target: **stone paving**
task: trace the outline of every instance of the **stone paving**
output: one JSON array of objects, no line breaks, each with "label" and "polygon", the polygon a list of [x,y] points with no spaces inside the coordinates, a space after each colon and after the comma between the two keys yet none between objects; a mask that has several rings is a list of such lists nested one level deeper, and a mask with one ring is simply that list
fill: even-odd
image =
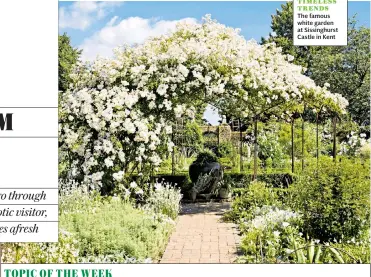
[{"label": "stone paving", "polygon": [[200,203],[184,204],[176,227],[170,239],[160,263],[233,263],[238,256],[238,250],[240,239],[236,225],[232,223],[226,223],[221,221],[222,214],[230,208],[230,202],[218,203],[211,202],[207,203]]}]

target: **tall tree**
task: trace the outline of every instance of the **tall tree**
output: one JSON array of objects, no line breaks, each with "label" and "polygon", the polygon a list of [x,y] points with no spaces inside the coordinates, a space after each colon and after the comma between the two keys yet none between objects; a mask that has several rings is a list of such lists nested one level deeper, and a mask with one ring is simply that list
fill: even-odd
[{"label": "tall tree", "polygon": [[354,121],[361,125],[369,125],[370,97],[370,51],[369,47],[370,43],[370,29],[365,27],[357,27],[357,22],[355,16],[349,19],[348,26],[348,45],[344,46],[293,46],[293,3],[289,2],[286,4],[281,5],[282,10],[277,10],[276,14],[272,16],[272,22],[271,24],[272,32],[267,39],[262,39],[262,44],[273,42],[280,46],[285,54],[289,54],[294,56],[294,63],[298,64],[306,68],[305,74],[313,79],[317,85],[323,86],[326,83],[330,84],[330,92],[342,94],[349,102],[348,111]]},{"label": "tall tree", "polygon": [[69,76],[71,72],[73,67],[79,59],[82,51],[78,49],[71,46],[70,37],[65,33],[58,36],[58,75],[59,79],[58,84],[59,91],[66,91],[71,80]]},{"label": "tall tree", "polygon": [[356,28],[356,22],[354,18],[348,23],[348,45],[336,47],[320,47],[312,59],[312,64],[310,69],[312,77],[318,85],[324,85],[326,82],[330,84],[330,90],[335,93],[341,93],[349,102],[348,111],[354,121],[361,125],[369,125],[370,99],[370,29],[363,27]]}]

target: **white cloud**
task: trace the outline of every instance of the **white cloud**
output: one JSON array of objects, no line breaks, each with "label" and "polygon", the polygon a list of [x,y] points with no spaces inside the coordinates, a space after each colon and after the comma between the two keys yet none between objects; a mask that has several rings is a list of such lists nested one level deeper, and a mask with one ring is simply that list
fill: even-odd
[{"label": "white cloud", "polygon": [[118,16],[114,16],[106,25],[107,26],[113,26],[117,20],[118,18]]},{"label": "white cloud", "polygon": [[112,11],[114,7],[122,4],[118,2],[98,2],[82,1],[80,2],[75,2],[69,6],[65,7],[60,7],[59,12],[59,26],[61,29],[68,28],[84,30],[88,28],[95,20],[99,20],[104,18]]},{"label": "white cloud", "polygon": [[196,19],[192,18],[186,18],[179,20],[170,21],[154,19],[146,19],[139,17],[130,17],[123,20],[116,24],[115,24],[118,18],[115,15],[107,24],[107,25],[90,37],[85,39],[79,48],[83,49],[82,58],[84,60],[90,60],[95,58],[98,54],[103,57],[109,57],[113,54],[112,49],[123,44],[128,44],[130,45],[143,43],[147,38],[161,35],[173,31],[178,23],[185,21],[189,23],[197,23]]}]

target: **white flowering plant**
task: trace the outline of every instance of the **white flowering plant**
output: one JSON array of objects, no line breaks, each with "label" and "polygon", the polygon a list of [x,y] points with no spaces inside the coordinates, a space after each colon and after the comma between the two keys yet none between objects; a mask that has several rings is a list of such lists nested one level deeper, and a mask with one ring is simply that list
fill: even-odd
[{"label": "white flowering plant", "polygon": [[340,143],[340,155],[355,156],[359,156],[364,153],[369,158],[371,139],[367,139],[365,133],[362,133],[358,135],[354,132],[351,132],[351,133],[347,135],[347,140]]},{"label": "white flowering plant", "polygon": [[79,183],[73,180],[67,181],[62,179],[59,183],[59,215],[65,214],[66,215],[71,213],[75,214],[78,213],[82,214],[87,213],[94,213],[95,209],[102,205],[102,198],[99,191],[91,190],[89,184]]},{"label": "white flowering plant", "polygon": [[262,160],[264,160],[265,166],[266,167],[282,167],[285,161],[285,155],[284,150],[282,146],[279,142],[279,140],[278,135],[271,131],[265,131],[264,133],[258,136],[259,151],[259,155]]},{"label": "white flowering plant", "polygon": [[61,230],[60,229],[58,243],[6,243],[1,245],[2,249],[1,263],[33,263],[37,264],[52,263],[76,263],[78,259],[79,253],[77,242],[76,238],[70,233],[62,230]]},{"label": "white flowering plant", "polygon": [[[90,184],[82,184],[75,181],[60,181],[59,196],[59,222],[60,230],[58,243],[6,243],[1,245],[2,251],[1,262],[6,263],[149,263],[153,260],[158,260],[164,250],[169,237],[174,227],[176,218],[179,212],[181,195],[178,189],[174,189],[169,184],[157,183],[146,204],[141,207],[136,207],[128,197],[116,196],[101,196],[99,191],[91,190]],[[134,191],[139,187],[133,182],[127,186]]]},{"label": "white flowering plant", "polygon": [[115,197],[119,197],[127,201],[132,201],[133,203],[142,202],[144,201],[147,196],[148,198],[149,188],[150,190],[149,185],[148,183],[138,184],[137,181],[125,182],[120,182],[116,183],[115,187],[112,191]]},{"label": "white flowering plant", "polygon": [[288,210],[281,209],[273,206],[263,206],[255,209],[252,216],[252,219],[244,221],[239,225],[244,235],[242,242],[242,248],[245,254],[243,258],[245,262],[252,263],[275,263],[285,261],[290,251],[291,241],[293,237],[296,240],[302,240],[302,235],[299,231],[300,227],[300,216],[298,213]]},{"label": "white flowering plant", "polygon": [[137,259],[133,257],[128,257],[127,253],[124,251],[118,251],[114,253],[106,255],[93,255],[85,257],[79,257],[78,262],[79,263],[83,263],[85,264],[90,263],[95,264],[99,263],[108,264],[126,264],[147,263],[152,263],[152,259],[149,258],[145,259]]},{"label": "white flowering plant", "polygon": [[167,183],[160,182],[156,182],[153,186],[153,188],[150,192],[148,197],[146,199],[146,203],[143,208],[151,211],[157,214],[162,214],[174,220],[177,218],[180,211],[180,203],[182,196],[179,189],[174,187]]},{"label": "white flowering plant", "polygon": [[[79,251],[79,255],[76,262],[86,262],[103,261],[115,263],[122,262],[143,262],[149,258],[157,260],[164,250],[168,238],[174,226],[174,222],[168,215],[164,215],[153,209],[144,209],[136,206],[130,198],[121,195],[111,196],[102,196],[96,191],[89,190],[89,185],[84,186],[75,182],[66,182],[60,190],[60,213],[59,218],[60,226],[73,234],[76,240]],[[134,182],[127,184],[134,192],[139,186]]]},{"label": "white flowering plant", "polygon": [[288,227],[291,224],[298,225],[300,218],[299,213],[293,211],[285,210],[279,208],[274,206],[263,206],[261,207],[257,207],[253,212],[251,220],[243,221],[241,225],[242,230],[257,229],[264,231],[267,230],[272,230],[277,229],[277,230]]}]

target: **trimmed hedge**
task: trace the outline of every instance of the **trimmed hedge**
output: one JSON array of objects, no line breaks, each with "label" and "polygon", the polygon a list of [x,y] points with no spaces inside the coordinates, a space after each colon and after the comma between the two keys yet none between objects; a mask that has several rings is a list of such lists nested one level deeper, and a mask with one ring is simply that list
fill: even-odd
[{"label": "trimmed hedge", "polygon": [[[272,190],[277,198],[278,201],[283,203],[287,202],[287,200],[290,196],[290,188],[273,188]],[[232,191],[232,197],[236,198],[241,196],[249,190],[247,187],[243,187],[245,188],[233,188]]]},{"label": "trimmed hedge", "polygon": [[[258,181],[264,182],[273,187],[278,188],[285,188],[292,184],[294,180],[295,176],[290,173],[274,173],[270,174],[261,174],[256,177]],[[189,178],[188,174],[176,175],[172,175],[168,174],[168,175],[163,174],[161,175],[153,176],[158,180],[163,180],[166,182],[176,185],[181,188],[186,187],[191,187],[191,182]],[[233,183],[235,183],[235,188],[242,187],[246,187],[252,180],[253,176],[252,174],[236,173],[224,173],[225,178],[230,178]]]},{"label": "trimmed hedge", "polygon": [[[279,188],[286,188],[291,184],[292,184],[296,176],[290,173],[268,173],[266,174],[258,174],[257,177],[257,181],[260,181],[272,186],[272,187]],[[253,174],[237,173],[225,173],[224,175],[229,177],[236,184],[235,188],[242,187],[244,187],[251,182],[253,178]]]},{"label": "trimmed hedge", "polygon": [[[181,189],[181,192],[186,199],[189,192],[192,187],[192,183],[187,172],[175,175],[167,174],[161,174],[153,176],[153,181],[162,181],[168,183]],[[287,188],[295,179],[295,175],[288,173],[269,173],[267,174],[260,174],[257,176],[257,180],[265,183],[269,186],[275,188]],[[232,189],[241,188],[246,188],[252,181],[253,175],[245,173],[234,173],[224,172],[224,178],[229,178],[232,182]],[[135,181],[139,176],[134,175],[130,178]]]}]

